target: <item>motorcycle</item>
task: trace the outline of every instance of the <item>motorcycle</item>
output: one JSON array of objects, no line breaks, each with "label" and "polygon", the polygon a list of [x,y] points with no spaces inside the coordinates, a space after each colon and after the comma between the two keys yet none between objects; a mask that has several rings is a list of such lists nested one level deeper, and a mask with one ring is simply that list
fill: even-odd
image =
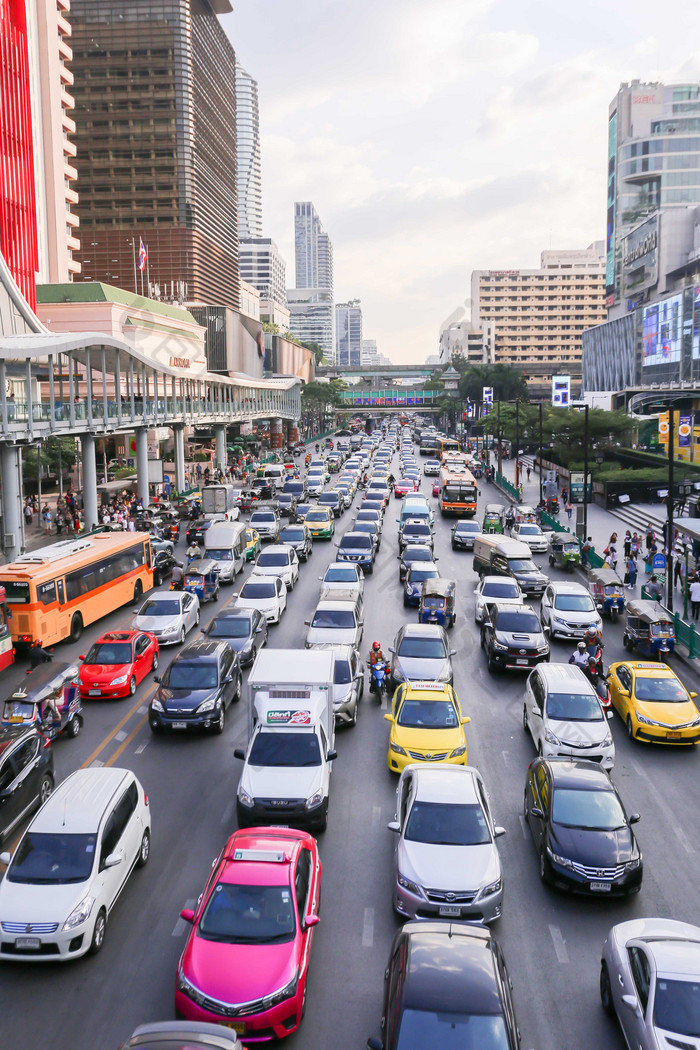
[{"label": "motorcycle", "polygon": [[381,701],[381,695],[383,691],[388,694],[390,690],[388,675],[388,665],[386,661],[378,661],[370,667],[370,675],[369,692],[377,695],[378,701]]}]

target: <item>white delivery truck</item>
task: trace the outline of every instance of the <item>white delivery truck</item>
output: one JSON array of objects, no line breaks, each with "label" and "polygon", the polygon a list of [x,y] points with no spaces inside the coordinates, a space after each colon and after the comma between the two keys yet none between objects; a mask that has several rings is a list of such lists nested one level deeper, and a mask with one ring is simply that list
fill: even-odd
[{"label": "white delivery truck", "polygon": [[225,515],[227,520],[234,521],[239,518],[240,512],[237,503],[237,490],[232,484],[212,484],[205,486],[202,490],[202,511],[205,519],[213,515]]},{"label": "white delivery truck", "polygon": [[336,758],[333,691],[335,655],[332,651],[274,650],[259,651],[248,680],[250,698],[251,734],[247,750],[237,749],[233,754],[244,762],[237,795],[237,814],[239,827],[273,824],[300,826],[312,831],[324,830],[327,824],[328,803],[332,762]]},{"label": "white delivery truck", "polygon": [[219,569],[219,582],[224,583],[233,583],[237,574],[243,569],[245,562],[246,540],[246,528],[244,523],[236,521],[216,521],[204,533],[205,556],[215,562]]}]

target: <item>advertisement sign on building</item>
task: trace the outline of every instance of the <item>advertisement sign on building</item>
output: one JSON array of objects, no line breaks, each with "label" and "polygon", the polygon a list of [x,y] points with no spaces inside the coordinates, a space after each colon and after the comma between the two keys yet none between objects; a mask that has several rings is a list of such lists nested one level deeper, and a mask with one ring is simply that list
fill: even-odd
[{"label": "advertisement sign on building", "polygon": [[552,402],[553,406],[566,407],[570,404],[570,375],[556,375],[552,377]]},{"label": "advertisement sign on building", "polygon": [[669,416],[668,412],[660,414],[658,418],[658,432],[660,440],[664,441],[667,440],[669,431]]},{"label": "advertisement sign on building", "polygon": [[482,389],[483,413],[484,417],[488,415],[493,404],[493,388],[485,386]]},{"label": "advertisement sign on building", "polygon": [[678,447],[689,447],[691,442],[692,422],[691,417],[688,415],[682,415],[679,417],[678,436]]},{"label": "advertisement sign on building", "polygon": [[693,312],[692,347],[692,356],[694,360],[700,358],[700,284],[694,287],[693,297],[694,301]]},{"label": "advertisement sign on building", "polygon": [[643,315],[642,367],[662,365],[680,361],[682,345],[682,295],[678,294],[644,308]]},{"label": "advertisement sign on building", "polygon": [[655,214],[632,231],[623,241],[622,262],[622,280],[623,296],[637,298],[643,292],[655,286],[658,281],[658,260],[659,216]]}]

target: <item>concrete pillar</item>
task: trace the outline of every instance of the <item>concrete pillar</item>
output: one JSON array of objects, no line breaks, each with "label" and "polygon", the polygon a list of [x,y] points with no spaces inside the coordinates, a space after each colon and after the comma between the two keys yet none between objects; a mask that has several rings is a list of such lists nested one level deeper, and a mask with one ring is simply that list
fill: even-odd
[{"label": "concrete pillar", "polygon": [[215,433],[216,448],[215,457],[215,466],[225,471],[227,466],[226,435],[226,426],[215,426]]},{"label": "concrete pillar", "polygon": [[146,428],[138,428],[135,430],[136,446],[137,490],[138,495],[142,502],[145,509],[149,504],[148,463],[148,433]]},{"label": "concrete pillar", "polygon": [[174,447],[175,485],[175,490],[179,492],[184,491],[186,487],[185,474],[184,433],[184,428],[180,426],[173,427]]},{"label": "concrete pillar", "polygon": [[81,448],[83,495],[84,532],[88,532],[99,523],[98,514],[97,485],[96,456],[96,440],[93,434],[83,434],[81,438]]},{"label": "concrete pillar", "polygon": [[270,445],[271,449],[281,449],[283,446],[283,421],[280,419],[272,419],[270,422]]},{"label": "concrete pillar", "polygon": [[4,552],[10,562],[19,556],[24,545],[24,522],[22,500],[20,447],[2,444],[0,448],[0,472],[2,484],[3,532],[2,544]]},{"label": "concrete pillar", "polygon": [[299,435],[298,424],[296,421],[289,424],[288,435],[288,441],[291,446],[299,442]]}]

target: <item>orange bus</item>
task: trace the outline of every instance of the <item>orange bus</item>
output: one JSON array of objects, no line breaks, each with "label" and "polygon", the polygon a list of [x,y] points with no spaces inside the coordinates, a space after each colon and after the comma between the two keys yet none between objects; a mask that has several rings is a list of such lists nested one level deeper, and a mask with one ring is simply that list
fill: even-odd
[{"label": "orange bus", "polygon": [[449,514],[461,517],[472,517],[476,514],[477,506],[477,483],[471,472],[467,468],[455,469],[455,465],[441,467],[439,479],[439,506],[444,517]]},{"label": "orange bus", "polygon": [[4,587],[12,638],[16,645],[27,646],[40,637],[45,647],[67,638],[77,641],[84,627],[128,603],[138,601],[143,593],[154,585],[150,534],[124,531],[89,534],[80,538],[63,540],[20,556],[17,560],[0,568],[0,587]]}]

